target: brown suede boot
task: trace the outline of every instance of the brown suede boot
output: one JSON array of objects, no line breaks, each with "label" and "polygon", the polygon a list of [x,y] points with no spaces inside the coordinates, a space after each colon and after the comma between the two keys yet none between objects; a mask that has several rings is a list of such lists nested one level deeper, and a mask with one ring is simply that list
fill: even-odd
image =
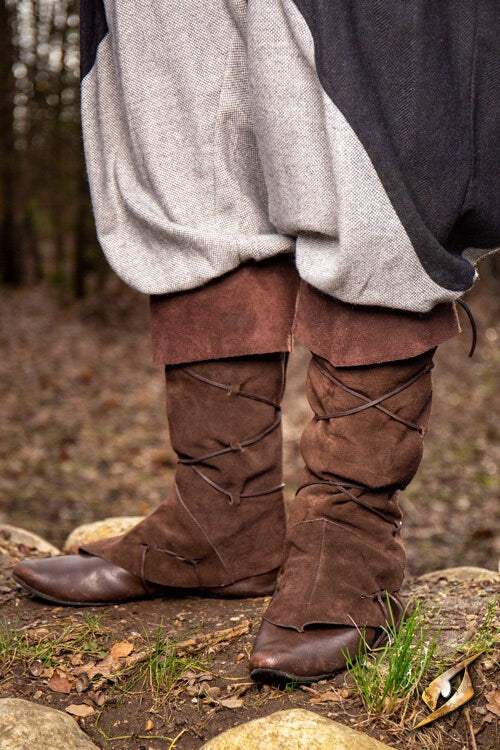
[{"label": "brown suede boot", "polygon": [[328,677],[345,667],[345,651],[355,655],[359,647],[362,628],[368,646],[379,643],[392,619],[399,620],[402,608],[397,596],[403,580],[406,558],[400,536],[401,518],[396,492],[409,484],[419,465],[431,406],[431,369],[434,350],[404,361],[348,368],[335,368],[325,360],[313,356],[308,373],[308,397],[315,416],[302,435],[301,448],[306,467],[289,519],[285,561],[274,596],[265,614],[251,657],[251,675],[258,681],[290,680],[313,681]]},{"label": "brown suede boot", "polygon": [[219,596],[259,596],[272,594],[283,555],[285,532],[282,473],[281,401],[284,389],[285,355],[280,353],[211,361],[166,367],[167,403],[171,441],[179,459],[174,485],[167,499],[142,522],[124,535],[87,545],[79,555],[19,563],[14,570],[14,578],[31,592],[43,598],[65,604],[100,604],[172,593],[179,589]]}]

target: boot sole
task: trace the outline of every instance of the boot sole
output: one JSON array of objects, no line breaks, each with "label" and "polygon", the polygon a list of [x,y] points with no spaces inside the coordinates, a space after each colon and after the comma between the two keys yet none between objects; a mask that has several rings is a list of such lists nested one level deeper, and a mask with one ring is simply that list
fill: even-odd
[{"label": "boot sole", "polygon": [[310,676],[302,676],[276,670],[260,669],[255,669],[250,672],[250,677],[256,682],[266,684],[273,684],[279,686],[289,682],[295,682],[303,684],[308,684],[331,678],[344,670],[342,669],[320,675]]},{"label": "boot sole", "polygon": [[[35,597],[42,600],[64,606],[87,607],[109,606],[113,604],[125,603],[137,600],[132,598],[130,599],[118,601],[98,602],[84,602],[61,600],[48,595],[33,588],[27,584],[22,580],[13,574],[12,577],[23,589]],[[155,598],[154,595],[148,598]]]}]

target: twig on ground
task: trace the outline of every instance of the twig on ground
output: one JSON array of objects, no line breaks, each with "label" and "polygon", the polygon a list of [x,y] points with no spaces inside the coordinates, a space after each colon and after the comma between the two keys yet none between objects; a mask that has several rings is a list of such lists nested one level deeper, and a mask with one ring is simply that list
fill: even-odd
[{"label": "twig on ground", "polygon": [[[206,646],[214,645],[223,641],[227,641],[249,633],[251,626],[250,621],[246,620],[237,626],[205,634],[201,634],[175,644],[176,653],[180,655],[197,651]],[[146,660],[153,651],[153,647],[136,653],[127,658],[125,663],[128,668]]]},{"label": "twig on ground", "polygon": [[464,708],[463,713],[469,729],[470,734],[471,744],[472,750],[478,750],[474,732],[474,728],[471,720],[469,708]]}]

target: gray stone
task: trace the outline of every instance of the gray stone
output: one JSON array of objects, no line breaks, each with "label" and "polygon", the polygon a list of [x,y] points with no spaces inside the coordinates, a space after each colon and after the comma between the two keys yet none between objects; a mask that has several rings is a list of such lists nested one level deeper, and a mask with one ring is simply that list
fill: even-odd
[{"label": "gray stone", "polygon": [[31,748],[42,750],[99,750],[96,746],[79,727],[77,721],[67,714],[57,710],[24,700],[15,698],[0,699],[0,750],[27,750]]},{"label": "gray stone", "polygon": [[43,553],[48,553],[52,555],[60,555],[59,549],[41,537],[34,533],[24,529],[7,524],[0,524],[0,544],[2,538],[6,539],[14,544],[20,545],[21,544]]},{"label": "gray stone", "polygon": [[419,577],[418,580],[433,583],[443,580],[451,582],[479,581],[500,582],[500,573],[493,570],[478,567],[460,566],[430,572]]},{"label": "gray stone", "polygon": [[391,747],[366,735],[337,722],[325,718],[313,712],[301,709],[293,709],[276,712],[266,717],[242,724],[223,733],[204,744],[200,750],[247,750],[255,748],[264,748],[268,750],[386,750]]},{"label": "gray stone", "polygon": [[102,520],[82,525],[73,530],[65,541],[63,549],[65,553],[76,553],[80,546],[97,541],[101,541],[108,538],[125,533],[138,523],[143,520],[144,516],[137,516],[131,517],[125,516],[123,517],[112,517]]}]

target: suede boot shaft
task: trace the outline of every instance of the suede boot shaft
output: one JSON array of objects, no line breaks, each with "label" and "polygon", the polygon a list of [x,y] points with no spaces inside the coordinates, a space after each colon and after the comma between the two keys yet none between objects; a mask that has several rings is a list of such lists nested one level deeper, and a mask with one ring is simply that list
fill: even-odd
[{"label": "suede boot shaft", "polygon": [[185,588],[223,587],[249,577],[262,575],[277,569],[282,562],[285,532],[285,518],[282,491],[282,463],[281,404],[285,377],[285,354],[270,354],[166,367],[167,405],[171,442],[179,458],[174,484],[166,500],[142,522],[125,535],[86,546],[84,550],[120,566],[144,580],[167,586]]},{"label": "suede boot shaft", "polygon": [[301,487],[293,503],[289,519],[285,561],[276,592],[264,616],[269,622],[301,632],[305,627],[329,624],[384,627],[387,615],[386,595],[397,596],[403,580],[406,558],[400,535],[401,513],[398,502],[398,491],[406,486],[415,474],[422,456],[423,438],[428,424],[431,405],[431,374],[433,350],[411,359],[365,367],[335,368],[325,360],[313,356],[309,367],[307,389],[309,401],[315,416],[304,432],[300,446],[305,464]]}]

